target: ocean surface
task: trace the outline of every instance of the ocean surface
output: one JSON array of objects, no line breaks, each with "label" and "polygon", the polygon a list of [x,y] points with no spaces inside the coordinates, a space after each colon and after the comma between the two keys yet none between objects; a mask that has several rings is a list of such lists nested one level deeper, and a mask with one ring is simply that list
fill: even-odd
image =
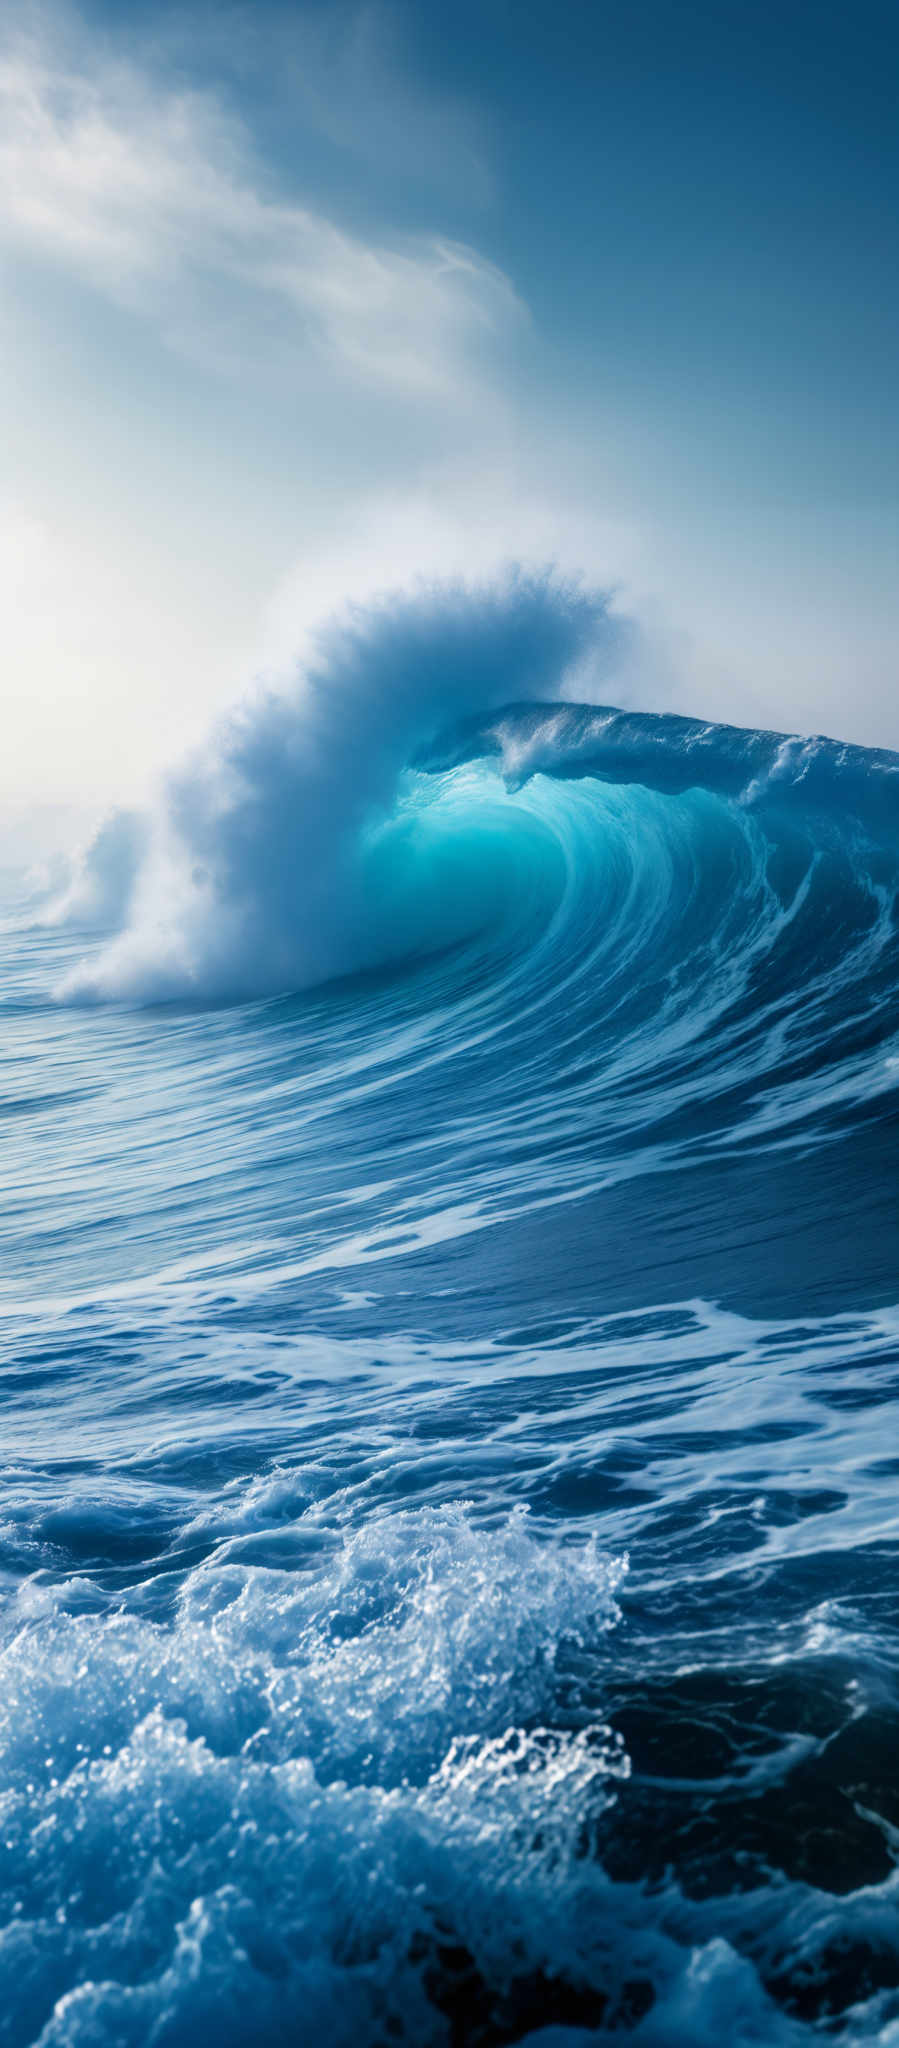
[{"label": "ocean surface", "polygon": [[0,1480],[0,2041],[4,2048],[309,2042],[317,2048],[460,2048],[636,2041],[650,2048],[899,2044],[899,756],[604,708],[580,658],[598,620],[546,585],[474,610],[460,599],[363,622],[322,650],[296,701],[263,695],[173,780],[156,820],[119,812],[66,878],[5,877],[0,982],[2,1476]]}]

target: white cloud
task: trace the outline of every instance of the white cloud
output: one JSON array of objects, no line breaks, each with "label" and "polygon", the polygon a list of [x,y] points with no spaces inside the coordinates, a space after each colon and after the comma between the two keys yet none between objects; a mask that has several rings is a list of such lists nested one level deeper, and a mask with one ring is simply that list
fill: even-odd
[{"label": "white cloud", "polygon": [[62,265],[113,299],[153,317],[169,344],[234,367],[261,348],[323,360],[354,378],[413,397],[466,400],[478,382],[477,355],[483,340],[523,314],[513,289],[501,272],[466,246],[438,237],[410,238],[400,244],[362,240],[307,204],[283,197],[265,178],[243,129],[212,95],[176,86],[113,57],[110,50],[41,19],[41,25],[8,34],[0,54],[0,236],[29,255]]}]

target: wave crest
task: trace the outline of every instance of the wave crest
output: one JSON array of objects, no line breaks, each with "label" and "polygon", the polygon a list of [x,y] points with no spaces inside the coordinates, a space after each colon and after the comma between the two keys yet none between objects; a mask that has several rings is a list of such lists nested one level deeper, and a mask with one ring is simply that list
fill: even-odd
[{"label": "wave crest", "polygon": [[440,731],[459,719],[481,716],[516,697],[557,700],[577,675],[579,691],[589,695],[622,645],[625,628],[610,615],[607,600],[553,577],[515,574],[494,589],[430,589],[349,612],[322,631],[306,672],[287,693],[261,692],[217,731],[208,750],[171,778],[134,891],[129,925],[99,958],[70,974],[60,993],[76,999],[244,996],[290,989],[317,982],[398,950],[378,921],[359,857],[363,835],[392,812],[403,767]]}]

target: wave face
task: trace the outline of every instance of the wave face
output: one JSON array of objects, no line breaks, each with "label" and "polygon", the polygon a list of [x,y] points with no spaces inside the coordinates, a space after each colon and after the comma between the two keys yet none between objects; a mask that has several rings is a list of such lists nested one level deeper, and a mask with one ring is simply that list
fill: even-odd
[{"label": "wave face", "polygon": [[171,783],[154,817],[112,819],[52,912],[23,893],[4,910],[0,1340],[5,1368],[0,1721],[0,2039],[11,2048],[216,2041],[561,2047],[631,2038],[652,2048],[899,2042],[897,1570],[899,991],[899,758],[603,706],[620,633],[602,601],[521,577],[494,594],[450,592],[356,616],[325,637],[295,691],[257,700]]}]

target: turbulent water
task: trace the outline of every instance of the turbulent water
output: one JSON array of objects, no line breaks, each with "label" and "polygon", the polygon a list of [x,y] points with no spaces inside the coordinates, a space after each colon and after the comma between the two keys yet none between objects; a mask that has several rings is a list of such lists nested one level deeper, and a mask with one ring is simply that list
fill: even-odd
[{"label": "turbulent water", "polygon": [[0,2043],[75,2048],[187,2043],[456,2044],[636,2042],[662,2048],[899,2041],[899,1205],[897,1199],[899,756],[602,709],[590,649],[614,639],[605,613],[547,584],[467,603],[459,593],[359,622],[322,647],[295,698],[260,698],[174,779],[155,817],[114,816],[60,898],[8,877],[2,959],[2,1683],[0,1687]]}]

